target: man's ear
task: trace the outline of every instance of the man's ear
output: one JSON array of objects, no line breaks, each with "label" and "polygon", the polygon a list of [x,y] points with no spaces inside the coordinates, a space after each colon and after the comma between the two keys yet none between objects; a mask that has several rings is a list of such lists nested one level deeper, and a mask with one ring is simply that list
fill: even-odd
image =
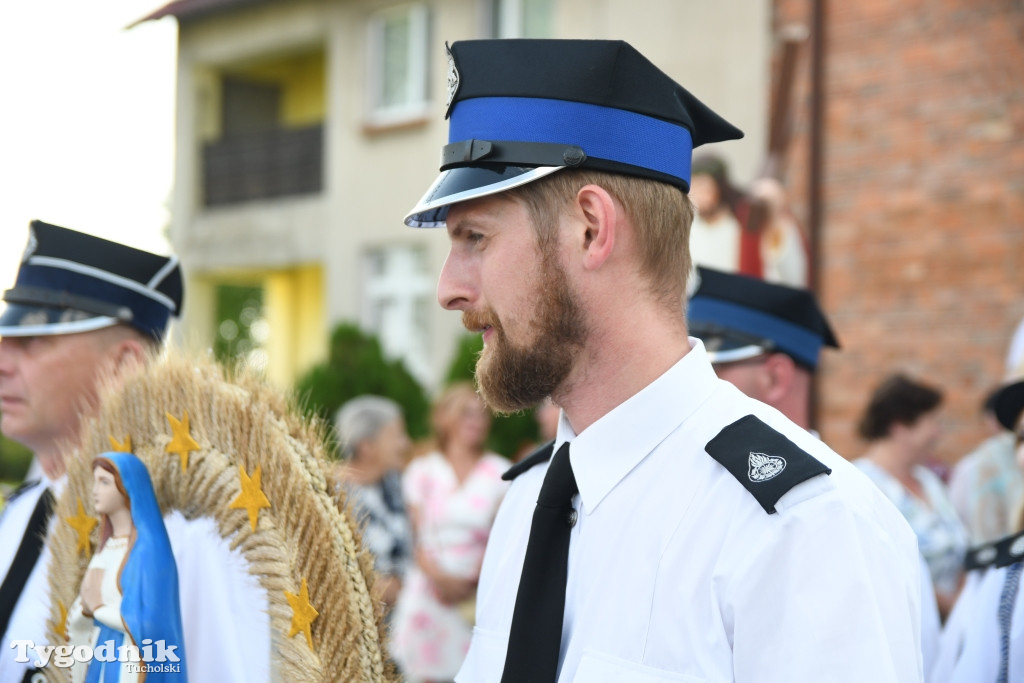
[{"label": "man's ear", "polygon": [[774,405],[780,402],[789,392],[793,384],[796,370],[795,362],[787,355],[783,353],[772,353],[766,360],[764,365],[769,381],[769,385],[766,389],[765,402]]},{"label": "man's ear", "polygon": [[581,247],[584,251],[583,267],[592,270],[598,268],[608,259],[615,245],[617,222],[620,216],[618,205],[605,189],[597,185],[590,184],[583,187],[578,191],[576,200],[582,221]]},{"label": "man's ear", "polygon": [[111,357],[113,362],[113,370],[115,374],[120,375],[124,372],[144,365],[149,353],[147,346],[144,342],[135,336],[129,336],[116,341]]}]

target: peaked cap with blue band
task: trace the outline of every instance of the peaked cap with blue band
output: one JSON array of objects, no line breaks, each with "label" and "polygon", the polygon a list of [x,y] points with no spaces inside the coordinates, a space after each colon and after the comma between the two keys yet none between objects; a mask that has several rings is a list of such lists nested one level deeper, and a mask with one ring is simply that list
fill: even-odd
[{"label": "peaked cap with blue band", "polygon": [[811,369],[816,368],[822,346],[840,347],[838,342],[814,295],[810,291],[766,282],[756,278],[699,267],[696,270],[699,283],[689,302],[687,315],[689,332],[703,341],[712,363],[725,363],[749,359],[768,352],[783,352],[798,363]]},{"label": "peaked cap with blue band", "polygon": [[14,287],[4,292],[2,298],[7,304],[0,316],[0,336],[42,336],[77,333],[126,324],[156,339],[162,338],[171,316],[179,314],[183,295],[181,272],[177,258],[157,255],[94,236],[38,221],[31,221],[27,245]]},{"label": "peaked cap with blue band", "polygon": [[740,138],[743,134],[683,88],[626,42],[603,40],[564,40],[504,39],[455,42],[448,50],[449,143],[442,149],[441,174],[404,221],[412,227],[442,227],[450,205],[518,187],[564,168],[587,168],[666,182],[688,192],[692,149],[702,144]]}]

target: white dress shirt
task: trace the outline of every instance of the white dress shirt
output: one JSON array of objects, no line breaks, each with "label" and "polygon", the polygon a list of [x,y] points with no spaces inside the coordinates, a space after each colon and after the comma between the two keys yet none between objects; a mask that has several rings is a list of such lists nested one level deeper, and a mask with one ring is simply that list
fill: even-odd
[{"label": "white dress shirt", "polygon": [[[18,653],[10,647],[12,640],[29,639],[36,643],[48,644],[46,621],[49,616],[49,593],[47,572],[50,554],[48,546],[44,544],[36,563],[26,581],[8,624],[6,633],[0,635],[0,683],[20,683],[31,665],[14,661]],[[21,491],[0,513],[0,584],[5,579],[10,569],[32,515],[40,498],[50,488],[55,498],[59,496],[64,484],[64,479],[52,482],[44,478],[37,483]],[[48,528],[52,529],[56,523],[57,515],[52,515]],[[29,655],[34,661],[35,653],[30,651]]]},{"label": "white dress shirt", "polygon": [[971,628],[977,603],[979,589],[985,577],[993,569],[969,571],[966,575],[963,587],[945,623],[942,627],[931,672],[927,679],[928,683],[949,683],[958,660],[963,650],[964,643]]},{"label": "white dress shirt", "polygon": [[[701,343],[691,338],[691,351],[658,379],[576,436],[563,414],[554,446],[571,441],[570,456],[580,493],[573,502],[581,514],[572,531],[558,682],[658,681],[766,683],[835,681],[910,682],[922,680],[919,558],[915,536],[893,505],[856,468],[773,409],[747,397],[715,375]],[[548,465],[543,463],[517,477],[498,514],[486,552],[477,598],[477,623],[469,653],[456,680],[460,683],[487,683],[500,680],[533,510]],[[724,427],[752,413],[833,470],[796,485],[776,503],[776,514],[768,514],[741,483],[703,449]]]},{"label": "white dress shirt", "polygon": [[[982,574],[966,605],[967,610],[962,627],[962,638],[951,673],[940,676],[937,668],[932,680],[954,683],[996,682],[1001,660],[1001,651],[999,617],[1000,600],[1006,580],[1008,567],[989,569]],[[1024,681],[1024,590],[1018,590],[1012,610],[1008,675],[1008,681]]]}]

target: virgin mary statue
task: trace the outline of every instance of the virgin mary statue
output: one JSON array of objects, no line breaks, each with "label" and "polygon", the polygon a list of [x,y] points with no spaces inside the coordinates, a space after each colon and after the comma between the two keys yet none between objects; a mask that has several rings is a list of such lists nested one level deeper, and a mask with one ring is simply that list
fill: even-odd
[{"label": "virgin mary statue", "polygon": [[94,658],[87,666],[77,665],[72,673],[74,683],[135,683],[141,681],[152,683],[164,680],[187,681],[176,563],[148,472],[143,462],[131,453],[107,452],[93,460],[93,502],[100,519],[100,542],[83,579],[79,595],[69,612],[69,638],[74,645],[88,645],[94,649]]}]

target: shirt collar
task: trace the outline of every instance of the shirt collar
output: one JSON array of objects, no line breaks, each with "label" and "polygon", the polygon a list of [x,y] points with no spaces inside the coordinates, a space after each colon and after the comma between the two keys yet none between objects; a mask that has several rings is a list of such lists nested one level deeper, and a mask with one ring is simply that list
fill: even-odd
[{"label": "shirt collar", "polygon": [[554,453],[566,441],[571,442],[570,457],[585,513],[590,515],[613,488],[672,432],[692,415],[708,398],[718,381],[701,341],[691,337],[689,352],[657,379],[595,422],[580,434],[575,434],[564,413],[560,417],[554,447]]}]

